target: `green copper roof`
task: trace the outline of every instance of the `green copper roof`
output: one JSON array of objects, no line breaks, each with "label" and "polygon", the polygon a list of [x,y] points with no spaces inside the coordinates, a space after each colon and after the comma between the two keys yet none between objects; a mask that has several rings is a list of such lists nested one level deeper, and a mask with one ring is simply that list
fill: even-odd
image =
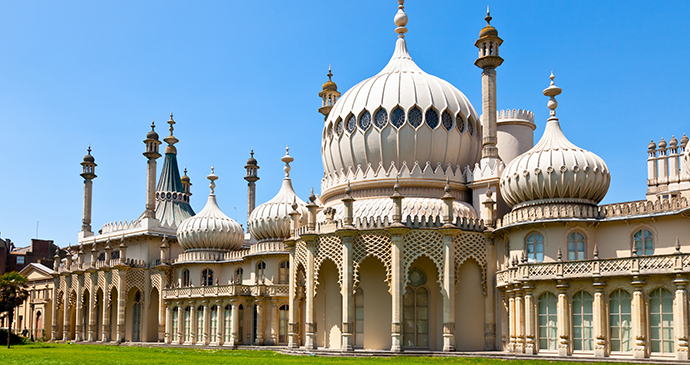
[{"label": "green copper roof", "polygon": [[160,178],[157,187],[157,191],[184,192],[183,186],[181,182],[181,178],[179,172],[176,156],[176,154],[172,153],[166,153],[163,166]]}]

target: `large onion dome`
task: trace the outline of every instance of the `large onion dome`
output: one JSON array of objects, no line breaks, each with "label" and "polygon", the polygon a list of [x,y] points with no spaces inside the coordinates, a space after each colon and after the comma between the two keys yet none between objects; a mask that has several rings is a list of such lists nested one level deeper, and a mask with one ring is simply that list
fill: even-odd
[{"label": "large onion dome", "polygon": [[462,182],[461,168],[475,164],[479,156],[481,146],[477,113],[465,95],[449,82],[424,72],[411,58],[403,35],[406,31],[407,17],[400,6],[395,21],[399,35],[390,61],[378,74],[359,83],[349,90],[336,102],[325,121],[322,138],[322,160],[324,167],[324,178],[322,182],[322,198],[326,201],[343,192],[349,180],[353,191],[374,187],[383,182],[391,186],[395,177],[399,176],[402,184],[437,188],[440,196],[448,176],[455,187]]},{"label": "large onion dome", "polygon": [[305,202],[300,199],[294,191],[289,174],[291,168],[289,163],[295,160],[289,154],[289,148],[286,148],[286,155],[281,158],[285,165],[285,176],[280,189],[276,196],[267,202],[260,205],[251,212],[248,222],[249,231],[253,237],[259,241],[282,241],[290,237],[290,217],[289,213],[293,211],[292,204],[296,202],[298,206],[297,211],[301,214],[300,219],[301,226],[307,224],[307,211]]},{"label": "large onion dome", "polygon": [[552,73],[551,84],[543,93],[551,98],[547,105],[551,111],[542,139],[530,150],[511,161],[503,171],[500,182],[502,198],[514,209],[524,206],[545,203],[570,203],[592,205],[598,204],[606,195],[610,182],[610,173],[603,159],[591,152],[578,147],[567,139],[560,128],[559,119],[555,117],[557,104],[555,98],[562,90],[554,85]]},{"label": "large onion dome", "polygon": [[214,195],[215,181],[218,177],[213,172],[213,167],[212,172],[207,178],[211,181],[210,185],[211,191],[206,206],[197,214],[181,222],[177,230],[177,238],[180,245],[187,251],[200,251],[204,250],[211,251],[224,251],[237,250],[241,248],[244,240],[243,230],[240,224],[235,221],[224,214],[217,205],[216,196]]}]

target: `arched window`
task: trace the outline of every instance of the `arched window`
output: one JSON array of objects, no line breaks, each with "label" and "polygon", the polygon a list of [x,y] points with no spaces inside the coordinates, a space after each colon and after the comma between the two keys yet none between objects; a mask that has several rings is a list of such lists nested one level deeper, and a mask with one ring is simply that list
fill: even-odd
[{"label": "arched window", "polygon": [[408,347],[429,347],[428,314],[428,292],[426,288],[422,286],[425,282],[425,276],[423,272],[416,267],[409,272],[409,281],[410,285],[406,287],[406,291],[403,297],[403,346]]},{"label": "arched window", "polygon": [[238,343],[243,343],[244,321],[244,308],[242,304],[240,304],[238,308],[238,339]]},{"label": "arched window", "polygon": [[197,309],[196,314],[196,338],[197,342],[201,342],[202,337],[203,339],[204,329],[204,307],[200,305]]},{"label": "arched window", "polygon": [[472,119],[468,119],[467,126],[467,130],[470,135],[473,135],[474,133],[474,121]]},{"label": "arched window", "polygon": [[191,341],[191,307],[187,306],[184,311],[184,341],[187,342]]},{"label": "arched window", "polygon": [[568,235],[568,260],[585,260],[585,237],[579,232],[574,232]]},{"label": "arched window", "polygon": [[653,242],[653,234],[649,230],[645,229],[640,229],[633,235],[634,241],[633,251],[637,247],[637,256],[648,255],[653,255],[654,251]]},{"label": "arched window", "polygon": [[556,350],[558,337],[557,332],[557,299],[552,293],[546,292],[539,297],[538,312],[538,327],[539,349],[542,350]]},{"label": "arched window", "polygon": [[360,117],[359,122],[359,126],[361,130],[366,131],[369,127],[371,124],[371,116],[369,112],[365,111]]},{"label": "arched window", "polygon": [[457,129],[459,133],[463,133],[465,129],[465,123],[463,119],[461,114],[457,114],[456,119],[456,121]]},{"label": "arched window", "polygon": [[224,341],[225,343],[229,343],[231,339],[232,323],[231,325],[232,315],[232,306],[229,304],[225,306],[224,311]]},{"label": "arched window", "polygon": [[191,286],[190,277],[190,272],[188,269],[184,269],[182,273],[182,285],[183,287],[187,287]]},{"label": "arched window", "polygon": [[408,113],[408,117],[410,125],[415,128],[419,127],[422,123],[422,114],[420,110],[417,106],[414,106]]},{"label": "arched window", "polygon": [[279,334],[278,343],[287,343],[288,315],[288,305],[283,305],[279,307]]},{"label": "arched window", "polygon": [[355,314],[355,346],[363,349],[364,329],[363,331],[364,323],[364,297],[362,288],[358,288],[355,294],[354,300]]},{"label": "arched window", "polygon": [[355,131],[356,127],[356,118],[354,115],[350,115],[347,121],[347,130],[349,133],[353,133]]},{"label": "arched window", "polygon": [[425,119],[426,123],[431,129],[435,129],[438,125],[439,124],[439,120],[438,113],[432,108],[428,108],[425,114]]},{"label": "arched window", "polygon": [[650,294],[649,323],[651,334],[651,352],[656,353],[674,353],[674,340],[673,299],[673,295],[669,291],[659,287]]},{"label": "arched window", "polygon": [[402,126],[405,122],[405,114],[403,110],[403,109],[398,106],[392,111],[391,116],[391,122],[394,126],[398,128]]},{"label": "arched window", "polygon": [[338,118],[336,123],[336,127],[335,127],[338,137],[342,136],[344,130],[343,125],[341,118]]},{"label": "arched window", "polygon": [[610,341],[611,351],[616,352],[628,352],[632,351],[632,332],[631,301],[631,295],[627,292],[620,289],[612,293],[610,297],[609,312]]},{"label": "arched window", "polygon": [[543,252],[543,236],[540,234],[535,232],[530,234],[529,234],[525,240],[525,249],[527,253],[528,262],[532,263],[537,262],[543,262],[544,255]]},{"label": "arched window", "polygon": [[172,332],[173,340],[175,341],[179,341],[178,335],[179,331],[178,327],[179,313],[178,307],[174,307],[172,313]]},{"label": "arched window", "polygon": [[243,268],[240,267],[235,270],[235,283],[238,284],[242,284],[243,282]]},{"label": "arched window", "polygon": [[385,127],[388,121],[388,115],[385,109],[381,108],[376,112],[374,120],[374,123],[377,128],[381,129]]},{"label": "arched window", "polygon": [[218,327],[218,307],[214,304],[211,308],[210,313],[210,332],[208,335],[211,340],[211,342],[219,341],[219,339],[217,339]]},{"label": "arched window", "polygon": [[288,284],[289,282],[289,261],[285,260],[280,262],[279,267],[279,272],[278,283],[281,284]]},{"label": "arched window", "polygon": [[201,274],[201,278],[202,286],[213,286],[214,284],[214,274],[212,270],[210,269],[204,269]]},{"label": "arched window", "polygon": [[265,262],[261,261],[257,263],[256,268],[256,278],[257,282],[263,283],[265,279],[265,272],[266,266]]},{"label": "arched window", "polygon": [[573,350],[578,351],[593,351],[594,336],[593,333],[593,300],[592,295],[583,291],[579,291],[573,298],[572,308],[573,314],[572,324],[573,328]]},{"label": "arched window", "polygon": [[442,124],[446,130],[450,131],[453,125],[453,119],[450,113],[447,110],[442,113]]}]

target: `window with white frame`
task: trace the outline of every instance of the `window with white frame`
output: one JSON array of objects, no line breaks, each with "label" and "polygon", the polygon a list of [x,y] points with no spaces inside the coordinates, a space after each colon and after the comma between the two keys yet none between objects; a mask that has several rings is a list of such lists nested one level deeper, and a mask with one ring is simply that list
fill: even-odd
[{"label": "window with white frame", "polygon": [[539,262],[543,262],[544,256],[544,246],[543,237],[540,233],[534,232],[528,235],[525,240],[525,248],[527,255],[528,262],[532,263]]},{"label": "window with white frame", "polygon": [[649,230],[645,229],[641,229],[636,231],[633,237],[633,250],[637,249],[637,256],[649,255],[653,255],[654,251],[653,242],[653,234]]},{"label": "window with white frame", "polygon": [[583,234],[579,232],[573,232],[568,235],[568,260],[585,260],[585,238]]}]

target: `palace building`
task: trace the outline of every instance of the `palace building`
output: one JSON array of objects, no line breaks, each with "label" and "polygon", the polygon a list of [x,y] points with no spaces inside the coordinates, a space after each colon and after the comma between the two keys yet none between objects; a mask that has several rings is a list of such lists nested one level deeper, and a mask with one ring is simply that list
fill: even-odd
[{"label": "palace building", "polygon": [[[145,211],[133,221],[108,223],[95,233],[91,223],[91,199],[97,164],[90,151],[83,159],[84,207],[79,243],[56,257],[53,271],[41,265],[27,266],[27,274],[36,269],[46,339],[92,342],[154,342],[193,346],[275,345],[305,349],[413,351],[500,351],[523,354],[689,358],[688,279],[690,268],[690,151],[687,136],[650,143],[647,150],[648,186],[646,200],[600,205],[608,190],[611,176],[604,159],[571,143],[561,129],[557,112],[559,89],[553,73],[543,93],[551,117],[539,122],[529,110],[497,110],[496,84],[502,41],[489,13],[476,41],[482,93],[480,112],[452,83],[424,72],[408,52],[405,36],[408,18],[399,0],[392,57],[380,72],[340,94],[330,71],[319,95],[324,119],[321,148],[324,173],[319,194],[313,192],[306,203],[297,196],[290,180],[292,158],[286,148],[283,182],[264,182],[265,187],[279,191],[274,198],[256,207],[255,195],[259,166],[252,154],[245,167],[248,186],[248,231],[220,210],[214,192],[218,177],[211,167],[208,202],[197,214],[190,205],[191,181],[178,167],[172,114],[163,157],[159,152],[161,141],[153,123],[144,141],[148,175]],[[538,122],[547,125],[535,145],[533,133]],[[156,166],[160,157],[164,158],[160,175]]]}]

